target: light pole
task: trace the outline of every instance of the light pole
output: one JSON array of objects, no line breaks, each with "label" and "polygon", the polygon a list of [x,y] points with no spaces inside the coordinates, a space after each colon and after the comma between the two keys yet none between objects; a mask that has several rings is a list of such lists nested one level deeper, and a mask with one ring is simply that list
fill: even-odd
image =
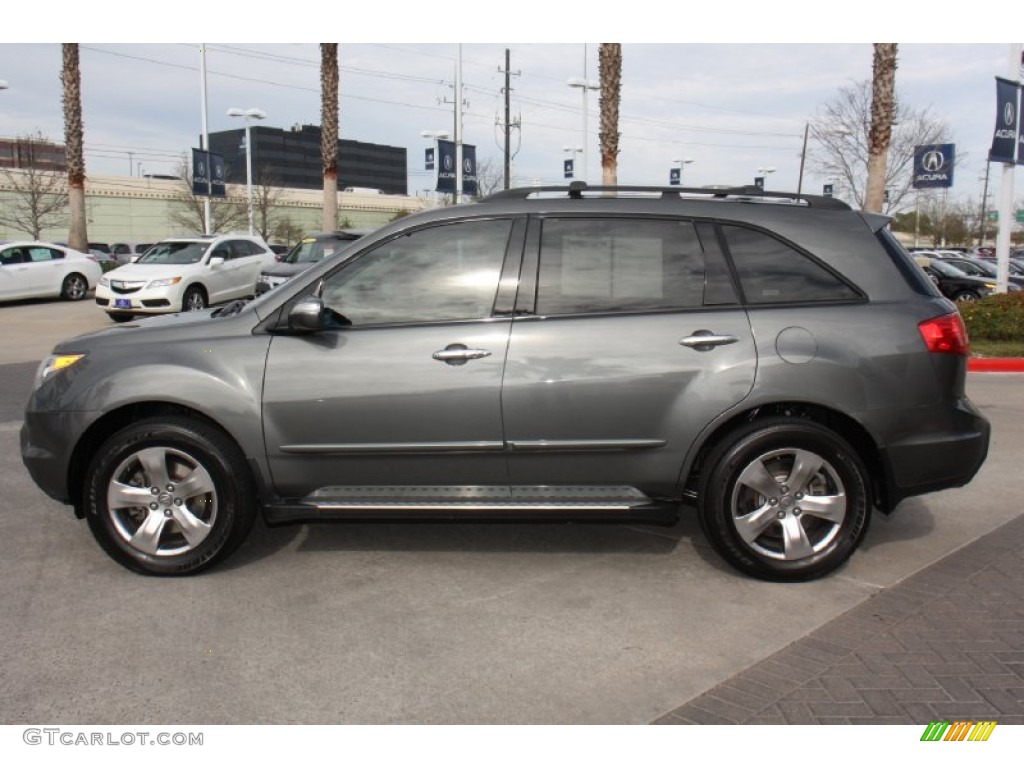
[{"label": "light pole", "polygon": [[596,85],[583,78],[570,78],[566,83],[573,88],[580,88],[582,92],[583,111],[582,126],[582,160],[583,172],[580,179],[585,182],[587,181],[587,153],[586,149],[588,141],[588,91],[593,90],[599,90],[599,85]]},{"label": "light pole", "polygon": [[451,136],[451,132],[444,130],[422,130],[420,133],[421,137],[433,140],[435,151],[435,180],[433,192],[433,197],[435,208],[437,205],[437,179],[441,169],[441,161],[438,142],[440,140],[448,140]]},{"label": "light pole", "polygon": [[[573,162],[573,174],[571,178],[575,178],[576,174],[576,155],[583,152],[583,148],[576,146],[564,146],[563,151],[569,155],[569,159]],[[563,178],[564,176],[564,170],[563,172]]]},{"label": "light pole", "polygon": [[249,235],[253,235],[254,231],[252,185],[251,123],[252,121],[265,119],[266,115],[263,111],[257,108],[250,108],[245,110],[238,108],[231,108],[226,112],[229,117],[243,117],[245,122],[246,166],[247,195],[248,209],[248,229]]},{"label": "light pole", "polygon": [[679,165],[679,183],[680,187],[684,186],[683,182],[684,172],[685,166],[695,161],[691,158],[678,158],[671,161]]}]

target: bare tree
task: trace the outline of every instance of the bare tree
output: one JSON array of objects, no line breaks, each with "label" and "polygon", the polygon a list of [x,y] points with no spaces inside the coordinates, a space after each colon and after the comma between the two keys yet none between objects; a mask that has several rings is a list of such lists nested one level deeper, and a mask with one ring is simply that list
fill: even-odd
[{"label": "bare tree", "polygon": [[84,134],[81,105],[81,85],[78,44],[62,44],[63,58],[62,78],[66,153],[67,159],[68,195],[70,214],[69,246],[82,252],[88,252],[88,240],[86,218],[85,189]]},{"label": "bare tree", "polygon": [[[850,200],[860,207],[865,207],[868,169],[872,95],[871,83],[867,80],[839,88],[837,96],[823,106],[820,114],[811,121],[812,148],[809,152],[809,163],[818,174],[832,179],[841,188],[848,191]],[[912,188],[912,177],[914,150],[917,145],[946,142],[950,134],[948,125],[928,109],[916,109],[905,106],[897,93],[895,101],[893,127],[882,189],[889,191],[889,202],[882,205],[885,212],[900,210]]]},{"label": "bare tree", "polygon": [[285,189],[280,185],[280,181],[274,174],[261,170],[257,173],[253,189],[254,226],[260,236],[267,242],[273,232],[278,218],[278,211]]},{"label": "bare tree", "polygon": [[338,45],[334,43],[321,43],[321,149],[323,173],[323,229],[326,231],[336,229],[338,216],[337,197],[338,174],[337,169],[337,153],[339,126],[338,83],[339,79],[338,62]]},{"label": "bare tree", "polygon": [[868,142],[868,166],[864,210],[882,212],[886,182],[886,169],[895,111],[895,74],[897,66],[897,43],[874,43],[871,118]]},{"label": "bare tree", "polygon": [[[504,189],[504,181],[503,168],[499,166],[489,158],[477,163],[476,173],[477,185],[477,191],[475,199],[480,199],[498,191]],[[454,203],[445,202],[446,205]]]},{"label": "bare tree", "polygon": [[617,182],[617,157],[619,153],[619,114],[621,95],[621,65],[622,61],[621,44],[602,43],[599,47],[600,113],[600,137],[602,169],[602,183],[606,186],[615,186]]},{"label": "bare tree", "polygon": [[68,199],[66,181],[61,172],[41,168],[36,156],[38,147],[51,144],[40,132],[29,136],[19,137],[18,141],[22,167],[18,169],[2,169],[2,177],[12,196],[0,209],[0,224],[20,232],[28,233],[33,240],[39,240],[44,229],[62,226],[68,222]]},{"label": "bare tree", "polygon": [[[191,165],[184,157],[178,167],[177,174],[181,180],[174,192],[169,217],[171,223],[183,229],[187,233],[200,233],[205,232],[204,198],[195,196],[192,189]],[[210,232],[221,233],[237,228],[247,227],[248,210],[246,197],[240,195],[230,195],[224,198],[211,198],[211,211]]]}]

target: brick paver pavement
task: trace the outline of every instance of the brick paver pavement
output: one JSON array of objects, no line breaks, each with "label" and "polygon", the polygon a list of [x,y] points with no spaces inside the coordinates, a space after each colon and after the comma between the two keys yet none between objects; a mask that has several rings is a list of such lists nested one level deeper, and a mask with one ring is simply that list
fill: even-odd
[{"label": "brick paver pavement", "polygon": [[933,720],[995,720],[1000,724],[1024,724],[1024,517],[1020,517],[873,597],[786,648],[656,720],[658,724],[926,724]]}]

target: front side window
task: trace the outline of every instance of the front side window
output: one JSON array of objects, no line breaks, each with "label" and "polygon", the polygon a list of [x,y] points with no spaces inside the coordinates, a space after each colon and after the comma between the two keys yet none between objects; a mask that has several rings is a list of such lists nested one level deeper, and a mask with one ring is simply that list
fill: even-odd
[{"label": "front side window", "polygon": [[8,248],[0,252],[0,265],[10,265],[22,263],[24,262],[23,252],[21,248]]},{"label": "front side window", "polygon": [[325,306],[341,315],[357,327],[367,325],[483,319],[491,316],[512,224],[511,220],[479,220],[455,223],[418,230],[383,243],[325,279],[321,294]]},{"label": "front side window", "polygon": [[861,297],[851,286],[820,264],[791,246],[762,231],[736,226],[723,226],[722,230],[747,302],[751,304],[798,303],[832,301],[856,300]]},{"label": "front side window", "polygon": [[684,221],[625,219],[552,219],[545,219],[542,226],[536,314],[553,315],[695,308],[703,305],[705,278],[704,254],[692,223]]}]

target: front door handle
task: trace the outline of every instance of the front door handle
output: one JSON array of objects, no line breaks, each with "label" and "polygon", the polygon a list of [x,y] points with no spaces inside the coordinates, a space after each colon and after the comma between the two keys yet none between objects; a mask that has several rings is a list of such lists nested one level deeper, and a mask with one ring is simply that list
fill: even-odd
[{"label": "front door handle", "polygon": [[710,331],[702,329],[694,332],[693,334],[682,339],[679,343],[684,346],[696,349],[698,351],[709,351],[718,346],[726,345],[735,343],[739,341],[738,337],[731,335],[725,335],[715,334]]},{"label": "front door handle", "polygon": [[470,360],[483,358],[492,355],[490,350],[468,348],[464,345],[460,344],[453,344],[443,349],[432,354],[433,359],[444,362],[450,365],[462,365]]}]

